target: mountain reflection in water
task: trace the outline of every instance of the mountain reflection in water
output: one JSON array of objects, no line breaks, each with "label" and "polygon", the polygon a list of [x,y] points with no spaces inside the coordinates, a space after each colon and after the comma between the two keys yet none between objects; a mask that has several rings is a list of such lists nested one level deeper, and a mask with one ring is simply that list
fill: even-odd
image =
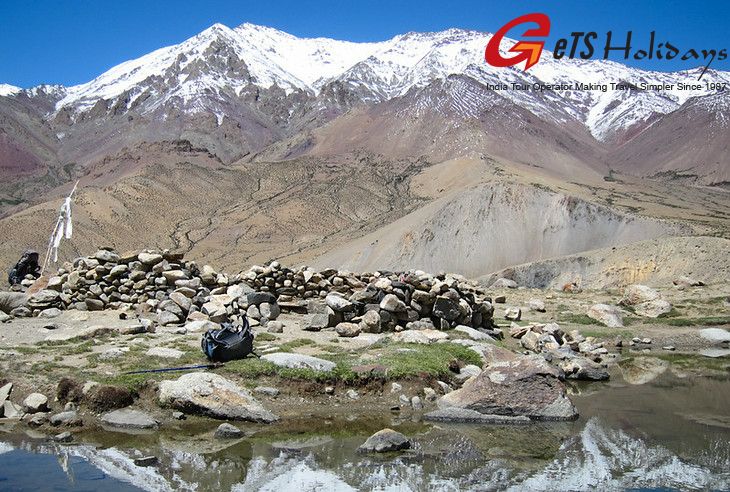
[{"label": "mountain reflection in water", "polygon": [[[210,427],[181,433],[165,432],[148,436],[123,436],[111,432],[79,437],[79,444],[58,445],[9,433],[0,441],[0,490],[37,490],[37,481],[28,479],[37,473],[37,461],[56,454],[59,465],[83,462],[100,473],[67,473],[48,474],[45,483],[54,490],[128,490],[136,488],[153,491],[178,490],[346,491],[351,490],[413,491],[428,490],[621,490],[629,488],[709,489],[730,490],[730,419],[727,414],[730,382],[711,378],[678,379],[668,374],[646,385],[637,386],[618,383],[577,387],[591,392],[573,396],[583,416],[573,423],[542,423],[524,427],[426,424],[386,417],[331,420],[325,426],[321,421],[303,420],[286,428],[266,427],[250,438],[234,441],[214,441]],[[359,455],[356,450],[368,435],[388,425],[407,433],[415,441],[411,452],[394,456]],[[151,453],[160,459],[157,467],[137,467],[132,460]]]}]

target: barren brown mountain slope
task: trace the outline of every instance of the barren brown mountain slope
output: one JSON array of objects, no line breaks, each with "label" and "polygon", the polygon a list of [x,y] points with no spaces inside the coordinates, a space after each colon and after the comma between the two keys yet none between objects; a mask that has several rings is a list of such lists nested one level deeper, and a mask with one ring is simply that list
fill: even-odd
[{"label": "barren brown mountain slope", "polygon": [[513,266],[481,278],[485,284],[490,284],[499,277],[509,278],[526,287],[559,289],[573,281],[586,289],[620,288],[632,284],[645,284],[658,287],[667,287],[682,274],[709,284],[727,283],[730,279],[730,240],[723,238],[701,237],[676,237],[655,239],[595,250]]},{"label": "barren brown mountain slope", "polygon": [[299,155],[324,156],[346,155],[354,150],[366,151],[394,159],[426,157],[430,162],[439,162],[464,155],[483,154],[541,169],[564,178],[587,179],[603,176],[609,171],[601,159],[603,148],[580,124],[556,107],[552,107],[553,114],[541,117],[526,110],[467,76],[451,76],[446,79],[435,81],[423,88],[414,88],[405,95],[373,105],[358,107],[319,128],[276,143],[256,156],[256,160],[277,160]]},{"label": "barren brown mountain slope", "polygon": [[[544,169],[476,156],[432,164],[423,159],[388,159],[368,153],[328,158],[307,157],[274,163],[246,162],[225,165],[208,151],[183,142],[143,144],[92,164],[89,175],[82,179],[76,200],[74,238],[62,245],[62,259],[69,260],[105,244],[121,250],[151,247],[182,249],[192,258],[231,270],[277,258],[292,264],[306,263],[367,268],[424,268],[482,275],[512,264],[656,237],[728,230],[728,194],[717,190],[688,189],[675,201],[677,190],[658,183],[619,177],[567,181]],[[0,220],[0,261],[9,267],[25,247],[43,250],[65,188],[60,189],[47,201]]]},{"label": "barren brown mountain slope", "polygon": [[730,96],[727,92],[714,95],[691,99],[677,111],[663,116],[631,140],[609,153],[607,159],[611,166],[624,172],[641,176],[654,176],[681,179],[688,183],[726,186],[730,185]]}]

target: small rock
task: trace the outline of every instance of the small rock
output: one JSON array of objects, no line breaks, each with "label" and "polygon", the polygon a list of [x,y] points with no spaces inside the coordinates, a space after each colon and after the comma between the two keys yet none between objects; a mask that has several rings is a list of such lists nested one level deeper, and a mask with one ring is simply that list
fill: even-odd
[{"label": "small rock", "polygon": [[40,393],[32,393],[24,399],[22,404],[24,411],[31,414],[39,412],[44,412],[48,411],[48,398]]},{"label": "small rock", "polygon": [[243,437],[244,435],[243,431],[229,423],[222,423],[216,430],[214,436],[220,439],[235,439]]},{"label": "small rock", "polygon": [[329,395],[333,395],[335,391],[335,388],[332,386],[326,386],[324,390],[325,394]]},{"label": "small rock", "polygon": [[508,320],[515,321],[520,321],[521,317],[521,309],[516,307],[510,307],[505,310],[505,313],[504,318]]},{"label": "small rock", "polygon": [[423,404],[421,398],[418,396],[413,396],[410,402],[411,406],[415,411],[419,411],[423,409]]},{"label": "small rock", "polygon": [[331,293],[326,296],[325,301],[330,308],[336,312],[347,312],[355,310],[355,305],[353,303],[337,294]]},{"label": "small rock", "polygon": [[544,303],[542,300],[536,299],[530,299],[528,302],[528,306],[530,310],[538,312],[546,312],[546,308]]},{"label": "small rock", "polygon": [[258,394],[262,394],[267,396],[274,397],[278,396],[280,394],[280,390],[276,388],[263,386],[259,386],[255,388],[254,388],[253,392]]},{"label": "small rock", "polygon": [[394,382],[391,385],[391,393],[399,393],[401,390],[402,392],[402,385],[398,383]]},{"label": "small rock", "polygon": [[187,418],[185,414],[182,412],[178,411],[174,411],[173,413],[172,411],[172,418],[176,420],[184,420]]},{"label": "small rock", "polygon": [[18,419],[22,417],[24,413],[22,407],[8,400],[6,400],[3,405],[3,417],[10,419]]},{"label": "small rock", "polygon": [[395,313],[406,312],[406,306],[404,302],[399,299],[396,295],[392,294],[386,294],[380,303],[380,308],[386,311]]},{"label": "small rock", "polygon": [[12,383],[8,383],[1,387],[0,388],[0,404],[4,403],[9,397],[11,393],[13,388],[13,384]]},{"label": "small rock", "polygon": [[144,457],[133,459],[133,463],[137,466],[142,467],[156,466],[159,462],[158,458],[154,456],[146,456]]},{"label": "small rock", "polygon": [[406,436],[391,429],[386,428],[376,433],[366,440],[366,442],[358,448],[358,452],[376,452],[380,453],[397,451],[407,449],[411,447],[411,442]]},{"label": "small rock", "polygon": [[429,402],[434,402],[437,400],[438,396],[435,390],[429,387],[426,387],[423,389],[425,400]]},{"label": "small rock", "polygon": [[668,346],[663,346],[662,349],[668,351],[675,351],[676,349],[677,348],[671,345],[666,345]]},{"label": "small rock", "polygon": [[450,385],[442,381],[437,381],[437,383],[440,388],[442,392],[442,394],[447,394],[454,390],[453,389]]},{"label": "small rock", "polygon": [[269,333],[283,333],[284,329],[284,325],[283,322],[279,321],[270,321],[266,324],[266,328]]},{"label": "small rock", "polygon": [[56,426],[62,425],[71,427],[72,426],[81,426],[83,423],[76,411],[69,411],[67,412],[62,412],[54,415],[50,417],[50,421],[51,425]]},{"label": "small rock", "polygon": [[61,433],[54,436],[53,439],[55,442],[66,443],[70,442],[74,439],[73,438],[72,434],[68,431],[66,431]]},{"label": "small rock", "polygon": [[360,397],[358,393],[353,389],[349,389],[346,393],[346,395],[349,399],[354,400],[358,400]]},{"label": "small rock", "polygon": [[40,318],[55,318],[61,315],[62,313],[61,309],[55,308],[49,308],[40,312],[38,316]]},{"label": "small rock", "polygon": [[336,325],[335,330],[339,336],[349,338],[358,336],[360,333],[360,327],[358,324],[346,322],[343,322]]}]

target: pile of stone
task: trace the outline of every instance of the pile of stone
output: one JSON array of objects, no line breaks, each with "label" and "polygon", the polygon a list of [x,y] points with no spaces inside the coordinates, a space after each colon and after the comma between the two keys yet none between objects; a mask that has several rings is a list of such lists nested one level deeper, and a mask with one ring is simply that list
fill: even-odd
[{"label": "pile of stone", "polygon": [[[304,330],[318,330],[334,327],[341,336],[355,336],[361,332],[378,333],[382,331],[423,330],[444,330],[460,326],[472,327],[494,336],[502,336],[492,325],[493,310],[492,301],[478,284],[458,275],[448,274],[432,275],[421,271],[354,273],[329,269],[318,272],[307,266],[296,270],[284,267],[275,261],[265,266],[253,266],[247,271],[233,276],[218,272],[208,265],[200,267],[193,261],[186,261],[181,253],[149,250],[119,254],[110,249],[101,249],[92,256],[79,258],[72,263],[67,263],[42,286],[34,285],[26,304],[11,311],[12,316],[56,316],[64,309],[96,311],[106,309],[133,310],[140,314],[155,313],[160,326],[175,325],[192,321],[221,323],[226,321],[239,322],[244,313],[253,325],[267,325],[278,318],[283,309],[305,314],[302,320]],[[280,323],[274,323],[272,329],[281,330]]]},{"label": "pile of stone", "polygon": [[524,326],[513,323],[510,329],[510,336],[520,340],[520,345],[527,351],[543,355],[546,359],[554,363],[564,371],[566,377],[573,379],[604,380],[609,377],[602,364],[596,362],[602,362],[602,357],[607,356],[608,352],[603,343],[592,337],[585,337],[577,330],[573,330],[568,333],[563,332],[559,325],[555,323],[540,324],[536,323]]},{"label": "pile of stone", "polygon": [[264,324],[277,318],[280,312],[274,296],[265,292],[255,292],[238,277],[231,278],[206,265],[201,268],[195,262],[185,261],[182,254],[170,252],[143,251],[120,254],[108,249],[101,249],[90,257],[83,257],[64,265],[55,276],[50,277],[43,289],[30,295],[26,305],[13,310],[10,314],[14,316],[39,316],[54,317],[63,309],[97,311],[105,309],[128,309],[143,313],[156,313],[160,325],[170,325],[197,320],[219,322],[234,321],[246,312],[253,324]]},{"label": "pile of stone", "polygon": [[391,274],[380,272],[348,276],[335,274],[330,278],[323,278],[322,283],[327,282],[336,287],[321,299],[309,299],[306,305],[307,314],[302,321],[302,329],[316,331],[333,326],[341,337],[352,337],[362,333],[378,333],[386,331],[421,330],[446,330],[460,326],[475,328],[495,337],[501,337],[501,332],[492,325],[494,309],[491,300],[483,291],[458,276],[446,275],[435,276],[419,271],[402,274]]}]

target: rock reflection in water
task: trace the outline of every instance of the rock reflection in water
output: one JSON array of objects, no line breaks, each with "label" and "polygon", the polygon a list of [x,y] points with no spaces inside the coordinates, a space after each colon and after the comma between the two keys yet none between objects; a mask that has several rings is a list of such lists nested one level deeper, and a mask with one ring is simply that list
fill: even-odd
[{"label": "rock reflection in water", "polygon": [[[580,421],[522,426],[434,425],[382,417],[350,419],[316,419],[290,420],[265,428],[250,427],[251,436],[230,442],[213,439],[211,427],[171,429],[149,436],[121,436],[115,432],[79,436],[80,444],[58,445],[11,433],[0,444],[0,481],[3,477],[4,459],[16,448],[35,453],[56,454],[61,462],[82,458],[107,476],[149,491],[186,490],[286,491],[407,490],[622,490],[627,488],[730,489],[730,437],[727,414],[730,383],[727,379],[675,379],[668,371],[641,386],[616,382],[597,387],[603,390],[576,394],[575,401],[583,417]],[[373,432],[387,426],[402,431],[414,441],[412,449],[402,454],[378,456],[357,453],[357,447]],[[134,458],[150,454],[159,457],[159,466],[145,468],[134,465]],[[71,482],[52,484],[55,490],[73,489]],[[29,458],[26,473],[33,473],[35,463]],[[4,482],[2,486],[22,488],[23,484]]]}]

